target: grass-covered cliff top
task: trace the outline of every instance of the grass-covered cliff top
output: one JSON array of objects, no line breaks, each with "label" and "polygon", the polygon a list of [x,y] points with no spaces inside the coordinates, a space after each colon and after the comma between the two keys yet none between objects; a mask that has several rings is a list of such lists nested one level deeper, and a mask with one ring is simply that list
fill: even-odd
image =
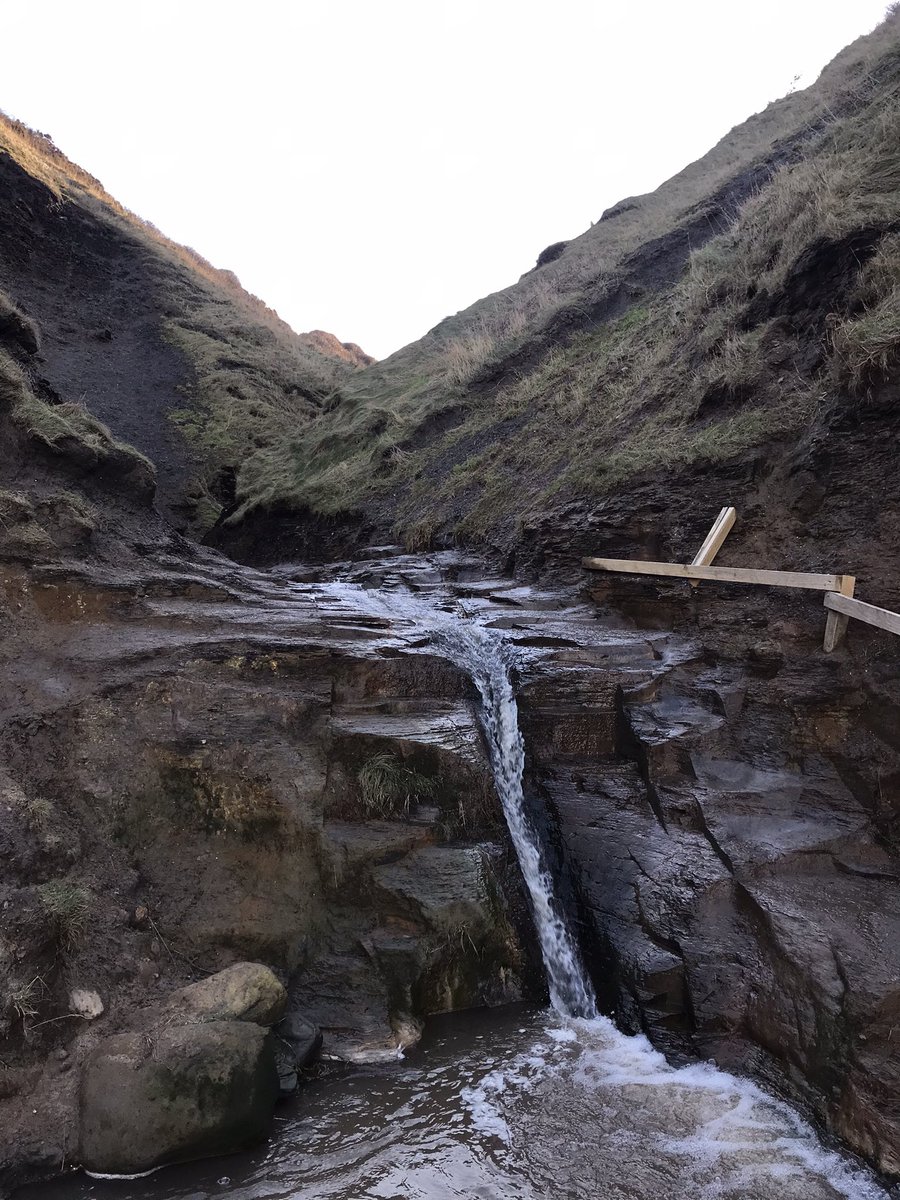
[{"label": "grass-covered cliff top", "polygon": [[844,50],[810,89],[784,97],[736,128],[705,156],[649,195],[623,201],[553,259],[512,286],[449,318],[418,342],[341,382],[318,416],[260,450],[240,469],[236,521],[252,510],[286,506],[331,513],[361,508],[391,519],[413,545],[438,532],[475,537],[541,509],[550,498],[603,492],[643,472],[727,460],[770,442],[791,440],[835,402],[866,403],[897,364],[900,326],[900,15],[894,10],[876,31]]}]

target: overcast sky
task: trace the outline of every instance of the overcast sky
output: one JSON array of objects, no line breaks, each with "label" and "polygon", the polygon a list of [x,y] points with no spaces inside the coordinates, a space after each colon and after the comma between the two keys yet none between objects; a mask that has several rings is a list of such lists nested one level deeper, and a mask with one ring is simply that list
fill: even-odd
[{"label": "overcast sky", "polygon": [[730,128],[794,86],[808,85],[837,50],[879,22],[885,0],[431,0],[31,0],[3,6],[4,56],[0,108],[45,132],[124,204],[240,278],[297,329],[325,328],[381,357],[421,335],[444,316],[517,279],[546,244],[581,233],[611,202],[651,189],[709,148]]}]

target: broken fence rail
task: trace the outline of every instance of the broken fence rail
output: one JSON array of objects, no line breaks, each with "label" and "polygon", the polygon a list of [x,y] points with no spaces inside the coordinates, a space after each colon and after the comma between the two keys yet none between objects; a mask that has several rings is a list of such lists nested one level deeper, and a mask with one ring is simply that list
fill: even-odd
[{"label": "broken fence rail", "polygon": [[711,581],[817,590],[825,592],[824,601],[827,612],[824,645],[825,652],[831,652],[842,640],[850,617],[900,635],[900,614],[854,599],[855,577],[847,574],[831,574],[713,566],[712,561],[730,531],[736,516],[734,507],[722,508],[692,564],[623,559],[585,558],[581,562],[585,569],[591,570],[687,579],[694,588],[702,581]]}]

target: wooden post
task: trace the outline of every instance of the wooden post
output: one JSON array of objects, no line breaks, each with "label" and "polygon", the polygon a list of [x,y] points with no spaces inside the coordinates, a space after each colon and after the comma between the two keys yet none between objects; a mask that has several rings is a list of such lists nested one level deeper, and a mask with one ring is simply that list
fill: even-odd
[{"label": "wooden post", "polygon": [[769,586],[811,589],[826,592],[840,591],[842,580],[854,577],[830,574],[772,570],[749,568],[706,566],[638,560],[624,560],[587,557],[582,560],[582,565],[586,570],[606,571],[628,574],[645,575]]},{"label": "wooden post", "polygon": [[[723,507],[718,515],[700,549],[690,565],[700,566],[711,564],[735,522],[736,512],[735,507]],[[699,581],[693,579],[690,585],[693,589],[699,586]]]},{"label": "wooden post", "polygon": [[[825,652],[832,652],[843,639],[848,625],[849,617],[836,611],[829,609],[827,615],[823,647]],[[845,574],[841,579],[838,594],[852,599],[855,587],[855,577]]]}]

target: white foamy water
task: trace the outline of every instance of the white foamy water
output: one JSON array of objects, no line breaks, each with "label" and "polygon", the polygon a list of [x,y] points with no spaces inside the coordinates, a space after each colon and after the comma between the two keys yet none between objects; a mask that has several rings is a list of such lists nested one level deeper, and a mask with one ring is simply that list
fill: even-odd
[{"label": "white foamy water", "polygon": [[528,1173],[533,1179],[555,1171],[564,1195],[587,1196],[598,1183],[604,1198],[665,1196],[670,1200],[814,1200],[843,1197],[847,1200],[886,1200],[887,1194],[867,1170],[823,1146],[812,1128],[789,1106],[772,1098],[751,1082],[734,1077],[707,1063],[675,1068],[642,1037],[625,1036],[603,1017],[550,1025],[522,1051],[463,1091],[463,1098],[480,1133],[503,1143],[505,1158],[528,1161]]},{"label": "white foamy water", "polygon": [[307,1084],[293,1106],[280,1110],[272,1143],[251,1154],[161,1170],[150,1178],[126,1183],[72,1179],[30,1190],[26,1200],[339,1200],[658,1200],[889,1200],[886,1191],[860,1166],[823,1146],[811,1128],[791,1109],[752,1085],[704,1063],[675,1069],[642,1038],[622,1035],[605,1019],[575,1020],[515,1005],[507,1009],[459,1014],[436,1020],[406,1062],[361,1068]]},{"label": "white foamy water", "polygon": [[470,673],[481,697],[481,721],[489,749],[495,783],[530,900],[546,973],[552,1006],[563,1015],[588,1018],[596,1015],[595,997],[581,962],[577,948],[555,894],[552,878],[543,860],[538,840],[526,813],[523,791],[524,745],[518,722],[518,712],[503,641],[499,634],[470,622],[443,625],[438,640],[452,658]]}]

